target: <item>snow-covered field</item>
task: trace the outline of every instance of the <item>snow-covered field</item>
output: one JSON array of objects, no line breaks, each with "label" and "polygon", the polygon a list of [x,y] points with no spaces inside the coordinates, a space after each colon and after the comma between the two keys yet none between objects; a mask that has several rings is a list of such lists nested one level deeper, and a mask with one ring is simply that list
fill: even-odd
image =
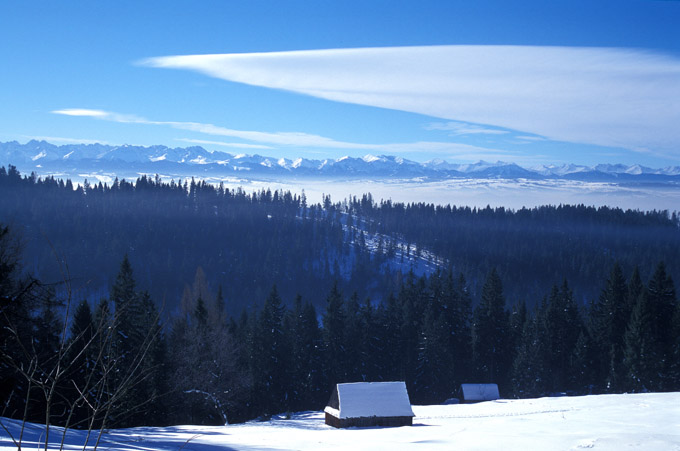
[{"label": "snow-covered field", "polygon": [[[404,449],[443,450],[576,450],[580,449],[613,450],[635,449],[654,450],[680,450],[680,393],[660,394],[636,394],[493,401],[473,405],[413,406],[415,417],[413,427],[353,429],[340,430],[324,425],[322,412],[306,412],[292,415],[291,419],[274,418],[270,421],[220,427],[181,426],[162,428],[140,428],[111,430],[104,434],[99,450],[181,450],[185,451],[250,450],[310,450],[333,449],[370,450],[383,449],[393,451]],[[28,425],[24,435],[24,450],[38,449],[44,446],[44,426]],[[65,450],[82,449],[85,435],[81,432],[68,431]],[[5,430],[0,430],[0,450],[16,449]],[[3,424],[17,437],[21,423],[2,418]],[[49,435],[57,441],[61,431],[54,427]],[[59,449],[57,442],[50,449]]]}]

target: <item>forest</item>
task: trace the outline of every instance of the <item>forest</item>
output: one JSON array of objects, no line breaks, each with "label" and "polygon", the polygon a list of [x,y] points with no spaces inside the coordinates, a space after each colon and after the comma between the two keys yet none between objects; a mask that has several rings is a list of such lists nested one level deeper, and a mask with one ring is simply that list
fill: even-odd
[{"label": "forest", "polygon": [[[504,397],[680,390],[680,309],[675,290],[678,249],[678,219],[674,213],[628,211],[580,206],[552,206],[515,211],[373,201],[369,194],[334,204],[327,195],[321,204],[308,204],[305,197],[265,190],[251,195],[194,181],[175,183],[140,177],[136,182],[75,186],[68,181],[21,176],[14,168],[0,169],[1,212],[0,221],[0,369],[2,416],[85,429],[172,424],[222,424],[323,407],[335,382],[405,380],[413,404],[442,403],[464,382],[495,382]],[[108,285],[105,291],[88,290],[84,267],[99,271]],[[415,271],[416,255],[432,264],[431,270]],[[43,270],[42,258],[58,268],[53,276]]]},{"label": "forest", "polygon": [[13,166],[0,169],[0,222],[9,225],[23,241],[22,261],[27,270],[44,282],[55,283],[63,279],[57,262],[64,262],[79,296],[95,301],[107,296],[120,262],[125,254],[137,269],[137,280],[167,313],[177,310],[185,285],[190,284],[198,267],[202,267],[213,287],[221,287],[229,314],[238,315],[242,309],[261,304],[274,284],[289,307],[298,293],[321,309],[324,299],[317,294],[327,292],[336,281],[342,290],[379,303],[395,292],[411,269],[419,276],[439,269],[465,275],[474,303],[478,299],[488,270],[495,268],[505,283],[505,293],[511,304],[523,299],[531,308],[556,284],[567,278],[579,304],[586,304],[599,295],[599,285],[616,262],[629,274],[638,266],[645,280],[659,261],[665,261],[667,272],[677,281],[680,277],[680,223],[675,212],[622,210],[617,208],[562,205],[516,210],[416,203],[405,204],[373,199],[369,193],[335,202],[327,195],[317,204],[302,195],[266,189],[251,193],[191,179],[165,182],[156,177],[141,176],[134,182],[115,180],[111,185],[86,183],[76,186],[70,181],[21,175]]}]

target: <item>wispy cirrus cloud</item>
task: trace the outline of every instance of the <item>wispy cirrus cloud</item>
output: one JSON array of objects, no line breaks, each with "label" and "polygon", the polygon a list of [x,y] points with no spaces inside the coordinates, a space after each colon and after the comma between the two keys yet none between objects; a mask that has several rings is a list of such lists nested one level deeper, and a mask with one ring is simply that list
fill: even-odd
[{"label": "wispy cirrus cloud", "polygon": [[153,67],[191,70],[229,81],[295,92],[330,100],[412,112],[455,121],[490,125],[542,136],[552,140],[620,147],[638,151],[653,151],[678,156],[680,135],[680,58],[637,49],[514,46],[428,46],[420,47],[363,48],[263,53],[167,56],[145,59],[141,64]]},{"label": "wispy cirrus cloud", "polygon": [[480,125],[454,121],[448,122],[437,122],[429,124],[425,127],[428,130],[437,130],[446,131],[453,136],[486,134],[489,135],[500,135],[510,133],[506,130],[501,130],[496,128],[486,127]]},{"label": "wispy cirrus cloud", "polygon": [[54,114],[78,117],[88,117],[101,120],[123,123],[163,126],[214,136],[220,136],[231,137],[262,144],[238,143],[230,143],[208,140],[184,138],[183,141],[203,144],[260,149],[271,149],[275,146],[303,148],[317,148],[355,150],[392,153],[402,153],[424,151],[431,153],[437,153],[450,158],[478,159],[489,158],[505,158],[516,157],[521,159],[521,155],[501,149],[496,149],[458,143],[430,141],[424,141],[400,143],[386,143],[374,144],[339,141],[323,136],[299,132],[267,132],[247,130],[237,130],[206,123],[150,120],[139,116],[98,110],[80,108],[53,110]]},{"label": "wispy cirrus cloud", "polygon": [[78,108],[79,109],[64,109],[51,111],[51,113],[72,116],[87,117],[121,123],[167,126],[178,129],[216,136],[232,137],[245,140],[278,145],[310,146],[336,148],[361,148],[358,144],[339,141],[317,135],[299,132],[267,132],[231,129],[207,123],[170,121],[157,121],[144,118],[138,116],[98,110]]},{"label": "wispy cirrus cloud", "polygon": [[106,145],[111,143],[105,141],[80,138],[61,137],[49,136],[23,135],[23,137],[32,140],[43,141],[47,141],[51,143],[66,144],[102,144]]},{"label": "wispy cirrus cloud", "polygon": [[516,138],[515,139],[522,141],[527,141],[532,142],[543,141],[547,140],[543,137],[537,136],[519,135],[514,137]]},{"label": "wispy cirrus cloud", "polygon": [[258,149],[273,149],[272,146],[253,144],[241,143],[226,142],[210,140],[206,140],[185,138],[178,138],[177,141],[195,144],[204,145],[213,145],[225,147],[235,148]]}]

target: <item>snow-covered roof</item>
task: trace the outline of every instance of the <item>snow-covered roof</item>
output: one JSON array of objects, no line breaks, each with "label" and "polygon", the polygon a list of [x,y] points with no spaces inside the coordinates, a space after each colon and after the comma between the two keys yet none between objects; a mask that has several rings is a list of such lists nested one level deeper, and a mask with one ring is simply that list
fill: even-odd
[{"label": "snow-covered roof", "polygon": [[335,391],[328,405],[324,411],[340,419],[366,417],[391,417],[414,416],[410,403],[405,383],[401,382],[366,382],[337,384],[337,406],[333,406]]},{"label": "snow-covered roof", "polygon": [[464,401],[486,401],[499,399],[499,393],[497,384],[461,384],[461,389]]}]

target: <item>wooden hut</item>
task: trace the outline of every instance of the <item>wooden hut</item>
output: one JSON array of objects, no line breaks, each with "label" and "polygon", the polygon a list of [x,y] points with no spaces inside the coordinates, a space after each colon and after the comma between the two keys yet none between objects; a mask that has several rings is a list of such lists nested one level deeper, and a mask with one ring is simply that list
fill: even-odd
[{"label": "wooden hut", "polygon": [[412,425],[413,414],[405,383],[401,382],[362,382],[358,383],[347,383],[337,384],[334,388],[327,406],[324,410],[326,424],[338,428],[357,427],[392,426]]},{"label": "wooden hut", "polygon": [[461,384],[460,393],[461,402],[468,403],[496,400],[500,398],[497,384]]}]

